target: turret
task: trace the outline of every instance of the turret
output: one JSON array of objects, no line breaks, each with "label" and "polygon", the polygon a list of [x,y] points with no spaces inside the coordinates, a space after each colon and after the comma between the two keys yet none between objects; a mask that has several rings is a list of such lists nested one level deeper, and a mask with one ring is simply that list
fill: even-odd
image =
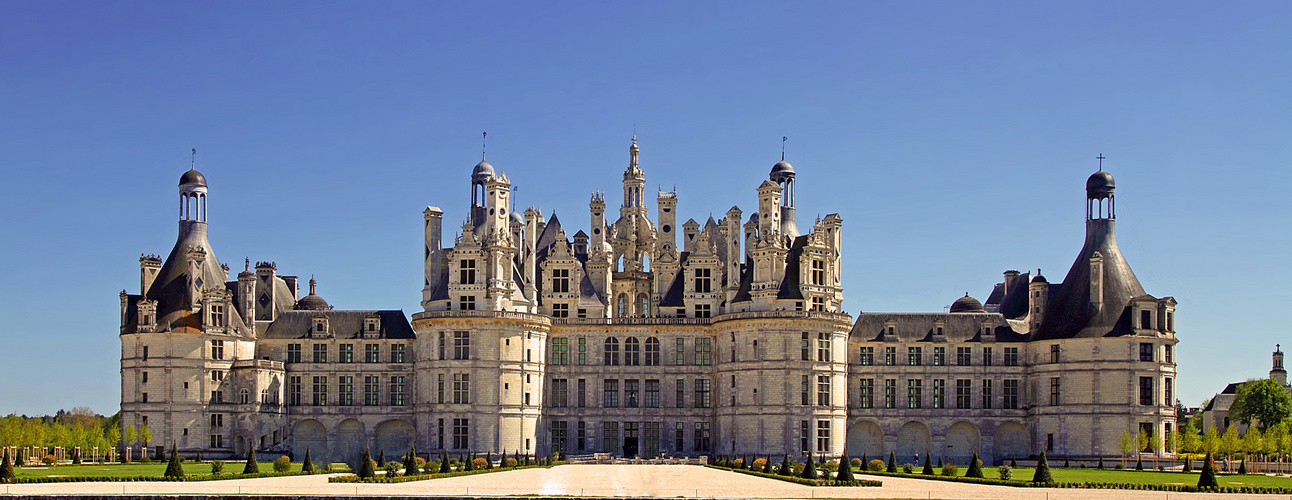
[{"label": "turret", "polygon": [[794,201],[795,173],[793,168],[784,158],[783,152],[781,161],[774,165],[769,175],[771,181],[777,183],[782,189],[780,204],[780,229],[781,233],[791,238],[801,235],[796,225],[796,218]]},{"label": "turret", "polygon": [[684,236],[683,247],[685,252],[693,252],[694,248],[695,238],[699,231],[699,224],[694,219],[690,219],[685,223],[683,224]]},{"label": "turret", "polygon": [[1030,332],[1037,332],[1045,317],[1045,311],[1048,305],[1049,286],[1048,282],[1038,269],[1037,274],[1028,285],[1029,289],[1028,294],[1029,298],[1030,324]]},{"label": "turret", "polygon": [[593,192],[589,204],[590,209],[591,225],[590,246],[589,253],[593,254],[604,249],[606,239],[605,230],[606,226],[605,221],[605,208],[604,193],[598,192]]},{"label": "turret", "polygon": [[657,216],[660,224],[659,249],[661,255],[676,250],[676,217],[677,197],[675,191],[665,192],[661,190],[658,194],[657,199]]},{"label": "turret", "polygon": [[256,296],[255,291],[257,280],[256,274],[250,270],[249,258],[244,261],[244,271],[238,274],[238,297],[240,301],[238,307],[243,323],[254,331],[255,319],[255,310]]},{"label": "turret", "polygon": [[483,223],[487,215],[486,184],[495,174],[494,169],[491,164],[485,161],[482,153],[482,161],[473,168],[471,183],[471,199],[470,222],[473,227],[478,226]]},{"label": "turret", "polygon": [[633,135],[632,144],[630,147],[630,164],[623,175],[624,197],[623,208],[638,209],[644,209],[644,196],[643,192],[645,176],[638,163],[638,155],[639,149],[636,142],[636,137]]},{"label": "turret", "polygon": [[781,213],[782,187],[769,180],[764,182],[758,187],[759,201],[759,234],[761,242],[774,242],[781,231]]},{"label": "turret", "polygon": [[146,296],[156,278],[162,264],[162,259],[157,255],[141,255],[140,260],[141,286],[140,296]]},{"label": "turret", "polygon": [[1273,352],[1272,357],[1273,365],[1269,375],[1269,378],[1278,382],[1282,385],[1287,386],[1287,373],[1283,366],[1283,361],[1284,355],[1281,350],[1281,346],[1276,343],[1276,350]]},{"label": "turret", "polygon": [[422,302],[424,308],[428,307],[438,288],[445,285],[442,280],[443,274],[442,223],[443,212],[437,207],[429,206],[424,210],[424,283]]}]

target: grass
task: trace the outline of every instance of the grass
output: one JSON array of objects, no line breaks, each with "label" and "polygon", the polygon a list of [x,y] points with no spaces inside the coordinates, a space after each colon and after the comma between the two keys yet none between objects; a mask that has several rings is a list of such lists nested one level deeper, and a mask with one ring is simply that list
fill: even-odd
[{"label": "grass", "polygon": [[[18,478],[31,477],[60,477],[64,476],[87,477],[114,477],[163,476],[167,465],[165,461],[155,462],[148,464],[133,463],[129,464],[102,464],[60,465],[52,467],[38,466],[15,467],[14,470]],[[184,462],[183,466],[187,476],[210,476],[211,464],[207,462]],[[246,461],[225,461],[223,475],[241,474]],[[261,472],[270,472],[274,471],[272,462],[258,462]],[[302,463],[293,463],[290,471],[299,471]]]},{"label": "grass", "polygon": [[[1199,477],[1198,466],[1194,472],[1187,473],[1177,472],[1120,470],[1110,469],[1050,467],[1051,475],[1056,482],[1128,483],[1170,485],[1168,484],[1196,485]],[[1244,486],[1292,488],[1292,477],[1277,477],[1260,474],[1239,475],[1235,474],[1217,474],[1219,485],[1233,487]],[[1013,468],[1013,480],[1031,481],[1036,469],[1028,467]],[[984,477],[990,479],[999,479],[996,467],[983,466]],[[957,475],[964,476],[968,467],[960,467]],[[917,467],[914,474],[919,474],[921,468]],[[940,474],[940,469],[935,468],[935,473]],[[865,473],[855,468],[859,474]]]}]

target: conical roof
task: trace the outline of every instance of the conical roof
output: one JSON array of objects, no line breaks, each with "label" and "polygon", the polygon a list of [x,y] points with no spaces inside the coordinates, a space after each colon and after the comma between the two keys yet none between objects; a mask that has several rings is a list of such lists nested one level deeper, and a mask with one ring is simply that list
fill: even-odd
[{"label": "conical roof", "polygon": [[[1120,251],[1116,242],[1113,219],[1096,219],[1087,221],[1087,233],[1084,245],[1047,309],[1044,320],[1034,340],[1115,336],[1132,333],[1129,314],[1127,308],[1131,299],[1145,294],[1143,288]],[[1092,260],[1098,254],[1099,260],[1098,289],[1092,289]]]}]

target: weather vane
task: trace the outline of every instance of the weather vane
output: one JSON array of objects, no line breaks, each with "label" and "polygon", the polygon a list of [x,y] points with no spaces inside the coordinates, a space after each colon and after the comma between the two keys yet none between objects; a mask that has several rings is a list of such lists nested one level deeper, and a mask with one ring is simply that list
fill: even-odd
[{"label": "weather vane", "polygon": [[487,137],[487,130],[486,132],[482,132],[482,162],[485,158],[485,155],[487,143],[486,141]]},{"label": "weather vane", "polygon": [[195,160],[196,150],[194,147],[191,151],[192,157],[191,159],[192,165],[195,169]]},{"label": "weather vane", "polygon": [[782,141],[782,156],[781,160],[784,161],[785,159],[785,144],[787,140],[787,136],[783,136]]}]

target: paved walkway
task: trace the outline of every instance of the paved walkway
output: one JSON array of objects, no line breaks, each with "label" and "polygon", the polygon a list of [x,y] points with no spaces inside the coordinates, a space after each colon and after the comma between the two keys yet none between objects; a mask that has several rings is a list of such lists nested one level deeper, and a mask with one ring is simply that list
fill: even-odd
[{"label": "paved walkway", "polygon": [[71,494],[94,495],[187,494],[251,494],[321,496],[379,496],[383,495],[460,497],[469,496],[555,496],[693,498],[724,499],[735,498],[802,499],[823,498],[890,498],[976,500],[998,499],[1013,500],[1110,500],[1118,499],[1189,500],[1213,499],[1240,500],[1263,498],[1288,500],[1288,495],[1255,495],[1176,493],[1122,490],[1096,490],[1020,488],[889,477],[859,476],[883,481],[884,487],[810,487],[787,482],[695,466],[673,465],[565,465],[547,469],[530,469],[393,484],[328,483],[325,475],[195,482],[70,483],[7,485],[0,490],[9,495],[48,495]]}]

